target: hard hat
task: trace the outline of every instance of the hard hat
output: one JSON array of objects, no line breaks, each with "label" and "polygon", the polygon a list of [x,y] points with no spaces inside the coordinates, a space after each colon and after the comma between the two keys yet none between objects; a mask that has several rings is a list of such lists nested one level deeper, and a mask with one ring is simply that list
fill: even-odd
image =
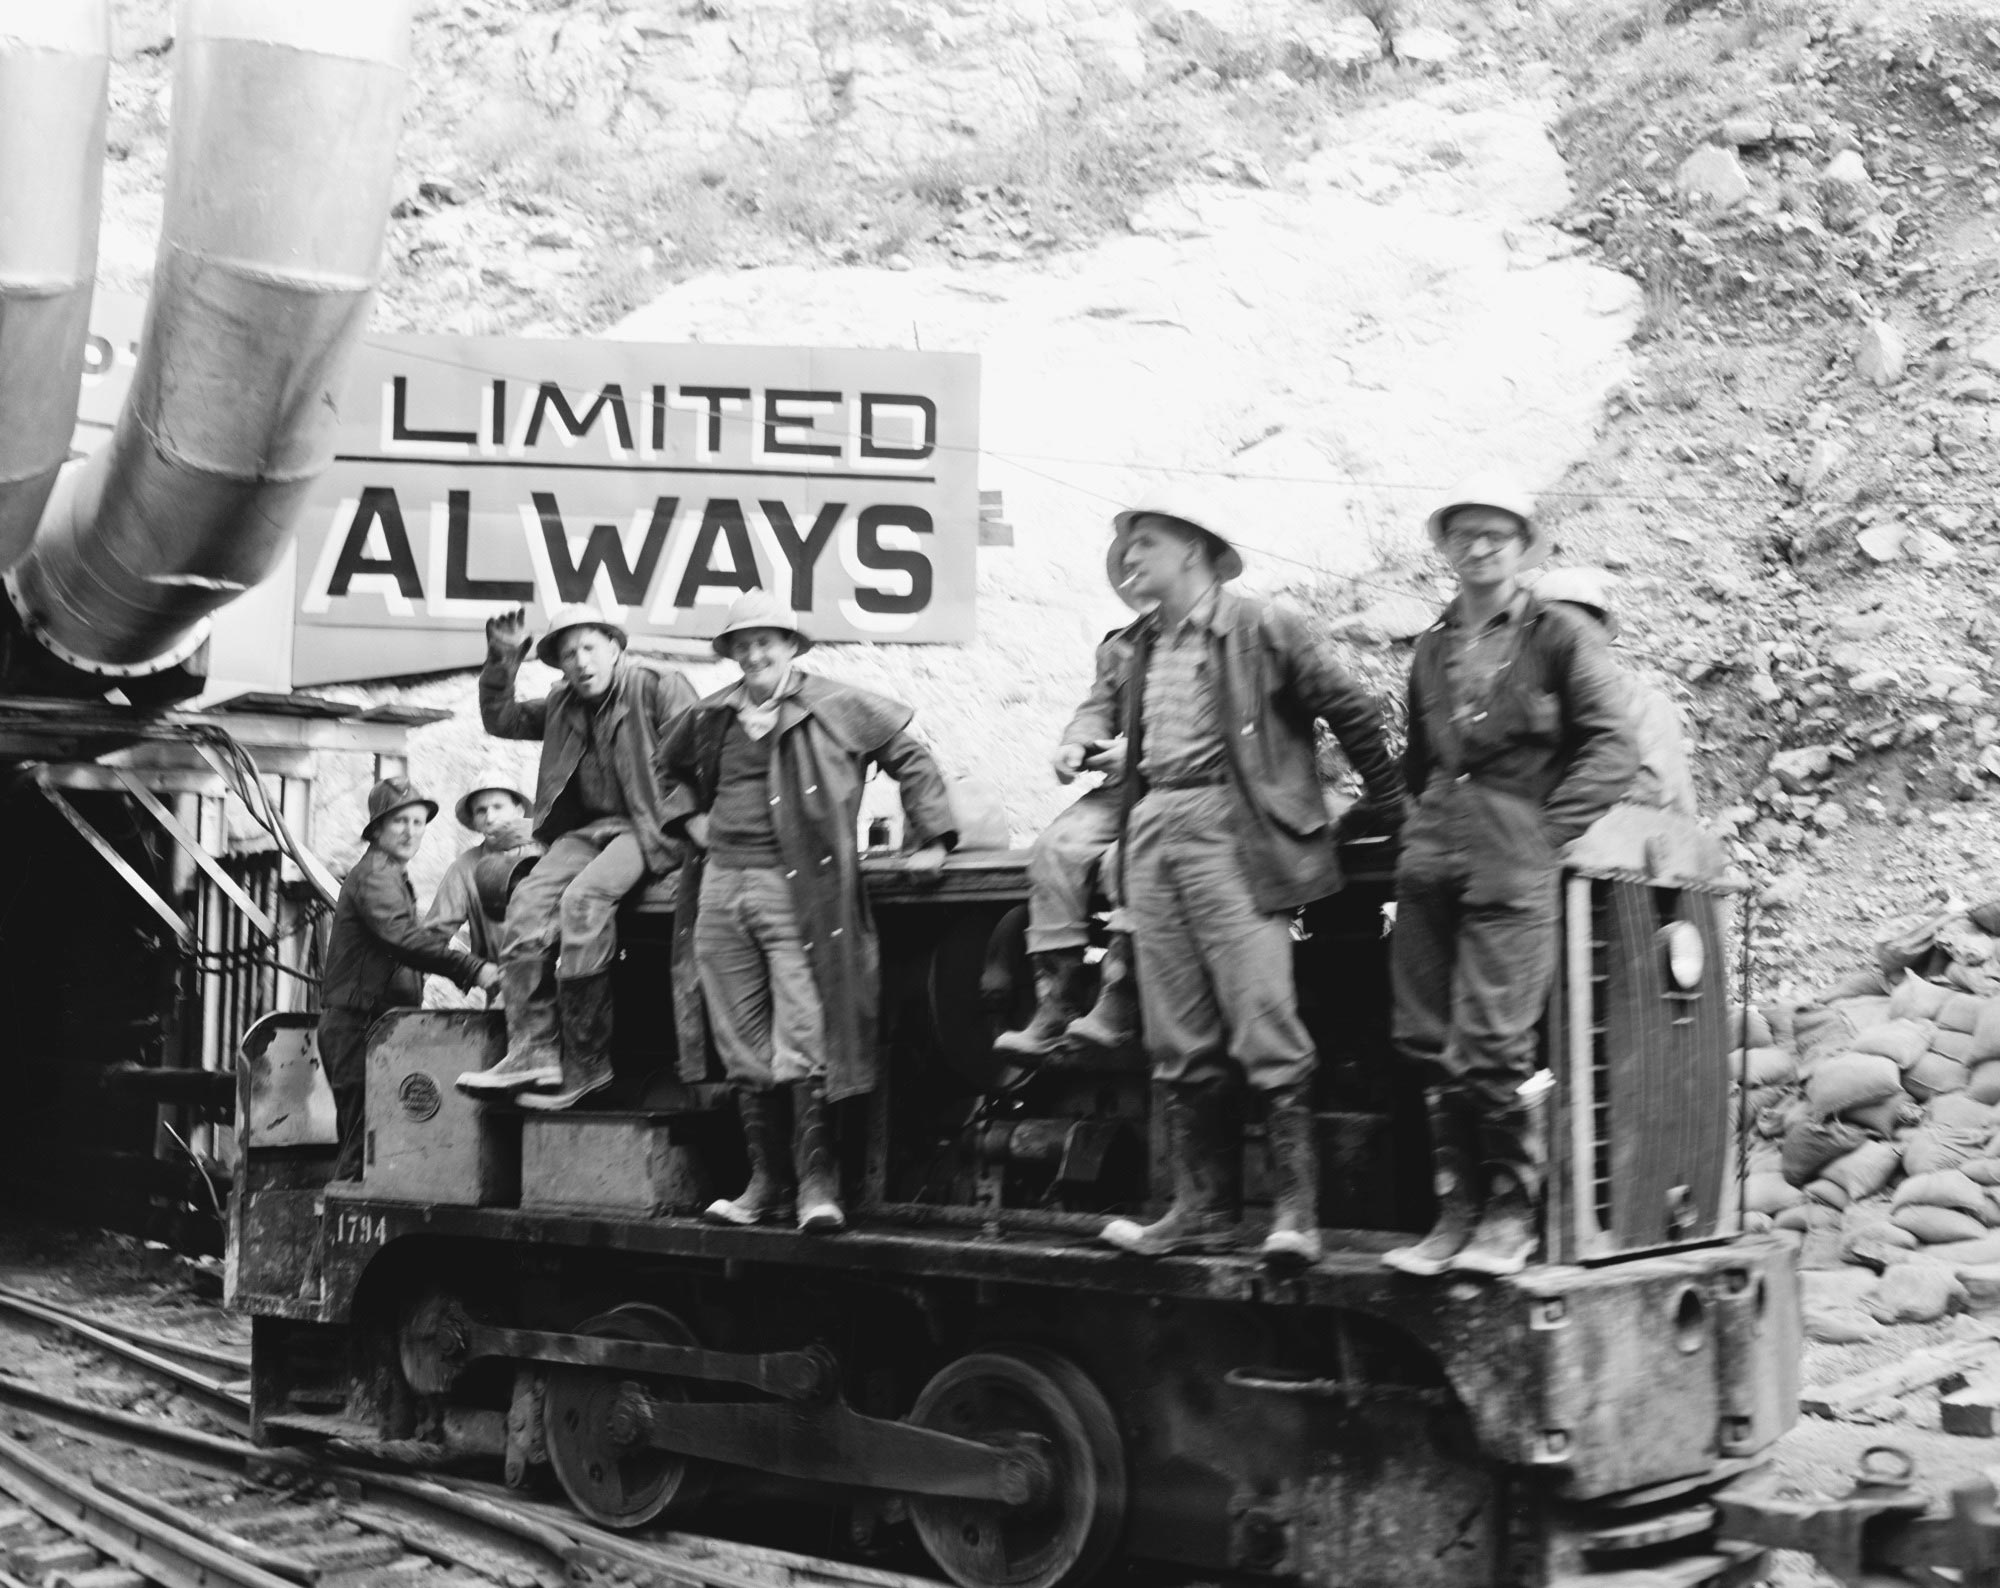
[{"label": "hard hat", "polygon": [[1245,563],[1235,546],[1214,526],[1227,518],[1207,496],[1182,488],[1169,488],[1148,493],[1132,506],[1117,513],[1113,519],[1113,538],[1106,555],[1107,579],[1124,602],[1135,610],[1145,610],[1145,604],[1135,599],[1125,585],[1123,562],[1126,546],[1139,518],[1164,517],[1197,533],[1205,541],[1219,582],[1227,582],[1241,575]]},{"label": "hard hat", "polygon": [[470,808],[473,800],[479,794],[491,791],[503,792],[515,799],[524,809],[532,809],[533,802],[519,786],[516,777],[506,768],[492,766],[483,769],[478,778],[457,801],[455,807],[456,817],[462,827],[473,831]]},{"label": "hard hat", "polygon": [[1534,586],[1537,597],[1546,602],[1561,602],[1584,608],[1597,618],[1608,634],[1616,635],[1618,627],[1614,606],[1613,593],[1619,581],[1610,571],[1599,567],[1580,566],[1549,569]]},{"label": "hard hat", "polygon": [[552,667],[560,666],[556,647],[560,638],[568,630],[584,627],[594,627],[613,637],[622,650],[628,643],[628,633],[623,627],[605,618],[594,605],[586,603],[570,603],[559,607],[551,617],[549,628],[536,645],[535,653],[538,659]]},{"label": "hard hat", "polygon": [[759,588],[745,593],[732,604],[723,626],[713,638],[713,648],[718,656],[729,657],[726,639],[733,634],[753,629],[768,628],[788,632],[794,639],[797,653],[802,654],[811,648],[813,641],[803,629],[798,615],[771,594]]},{"label": "hard hat", "polygon": [[1545,559],[1549,549],[1547,537],[1536,519],[1534,498],[1514,477],[1501,470],[1485,470],[1463,479],[1429,517],[1427,524],[1429,535],[1435,545],[1441,545],[1449,516],[1462,508],[1482,506],[1496,509],[1514,516],[1522,524],[1526,543],[1520,565],[1523,569],[1535,566]]},{"label": "hard hat", "polygon": [[395,813],[412,806],[424,806],[428,818],[435,818],[439,809],[438,803],[424,795],[408,777],[391,777],[377,782],[368,795],[368,818],[361,835],[364,841],[371,840],[378,824]]}]

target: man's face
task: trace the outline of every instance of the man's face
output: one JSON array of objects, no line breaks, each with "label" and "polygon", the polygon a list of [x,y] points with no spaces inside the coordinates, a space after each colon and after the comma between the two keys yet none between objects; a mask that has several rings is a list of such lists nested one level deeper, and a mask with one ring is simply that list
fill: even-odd
[{"label": "man's face", "polygon": [[394,859],[406,863],[414,857],[422,841],[428,822],[428,815],[423,807],[413,805],[394,812],[376,824],[374,842]]},{"label": "man's face", "polygon": [[1511,583],[1518,574],[1526,545],[1524,527],[1515,516],[1500,509],[1476,506],[1461,509],[1448,519],[1442,538],[1443,550],[1463,586],[1470,589],[1495,589]]},{"label": "man's face", "polygon": [[585,626],[567,630],[557,644],[557,661],[564,678],[580,697],[587,701],[593,701],[603,697],[610,687],[621,648],[614,638],[602,630]]},{"label": "man's face", "polygon": [[1195,534],[1162,517],[1145,515],[1136,520],[1126,542],[1123,560],[1126,593],[1142,603],[1159,601],[1184,572],[1200,563],[1201,551]]},{"label": "man's face", "polygon": [[525,815],[525,808],[508,792],[496,789],[477,791],[467,802],[471,828],[482,835],[488,833],[495,825]]},{"label": "man's face", "polygon": [[740,631],[727,637],[729,654],[742,671],[744,679],[754,696],[763,700],[776,688],[786,667],[797,654],[797,644],[792,634],[780,628],[760,627]]}]

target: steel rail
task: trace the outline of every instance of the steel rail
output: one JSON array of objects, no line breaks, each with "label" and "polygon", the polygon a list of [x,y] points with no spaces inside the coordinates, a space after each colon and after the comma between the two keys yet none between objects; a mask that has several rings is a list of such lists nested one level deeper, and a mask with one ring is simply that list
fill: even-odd
[{"label": "steel rail", "polygon": [[208,1404],[243,1432],[248,1432],[249,1410],[247,1397],[229,1384],[159,1354],[96,1324],[18,1293],[0,1292],[0,1308],[52,1326],[164,1377]]},{"label": "steel rail", "polygon": [[100,1317],[6,1286],[0,1286],[0,1306],[25,1303],[74,1322],[90,1326],[160,1353],[183,1357],[245,1377],[251,1372],[251,1362],[248,1354],[184,1340]]}]

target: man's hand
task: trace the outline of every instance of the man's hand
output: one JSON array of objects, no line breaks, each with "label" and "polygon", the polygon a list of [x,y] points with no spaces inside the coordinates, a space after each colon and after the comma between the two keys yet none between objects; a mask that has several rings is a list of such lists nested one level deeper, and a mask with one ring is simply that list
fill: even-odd
[{"label": "man's hand", "polygon": [[687,818],[683,827],[685,837],[699,851],[705,853],[709,850],[709,817],[707,813],[697,813]]},{"label": "man's hand", "polygon": [[1127,740],[1122,736],[1099,742],[1091,747],[1083,763],[1083,770],[1104,774],[1108,777],[1118,777],[1125,771]]},{"label": "man's hand", "polygon": [[1065,744],[1059,748],[1052,759],[1051,765],[1059,783],[1066,785],[1072,782],[1084,768],[1087,756],[1091,753],[1089,747],[1083,744]]},{"label": "man's hand", "polygon": [[491,846],[503,850],[524,847],[533,842],[533,824],[531,818],[523,817],[510,819],[496,824],[487,831],[486,839]]},{"label": "man's hand", "polygon": [[500,984],[502,977],[501,967],[496,963],[488,961],[482,963],[475,978],[475,987],[482,992],[490,992]]},{"label": "man's hand", "polygon": [[497,658],[510,657],[518,663],[527,648],[531,637],[525,608],[516,607],[488,619],[485,626],[489,654]]},{"label": "man's hand", "polygon": [[940,840],[919,847],[904,859],[904,869],[918,880],[935,882],[941,875],[947,854],[946,845]]}]

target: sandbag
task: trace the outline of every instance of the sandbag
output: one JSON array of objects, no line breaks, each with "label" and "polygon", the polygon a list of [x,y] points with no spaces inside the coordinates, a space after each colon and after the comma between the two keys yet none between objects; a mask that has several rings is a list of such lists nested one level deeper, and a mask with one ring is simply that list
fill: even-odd
[{"label": "sandbag", "polygon": [[[1910,1204],[1895,1209],[1891,1216],[1892,1223],[1912,1233],[1927,1246],[1949,1242],[1977,1239],[1987,1228],[1981,1219],[1954,1209],[1921,1204]],[[1792,1208],[1785,1216],[1800,1210]]]},{"label": "sandbag", "polygon": [[1864,1296],[1863,1305],[1871,1316],[1881,1323],[1932,1323],[1965,1306],[1968,1297],[1953,1271],[1941,1264],[1927,1262],[1901,1265],[1886,1270]]},{"label": "sandbag", "polygon": [[1853,1051],[1878,1054],[1889,1057],[1906,1070],[1918,1061],[1930,1047],[1931,1022],[1892,1018],[1857,1034],[1851,1046]]},{"label": "sandbag", "polygon": [[1745,1155],[1745,1175],[1765,1173],[1782,1176],[1782,1159],[1781,1150],[1776,1142],[1760,1138],[1752,1138]]},{"label": "sandbag", "polygon": [[1980,1013],[1972,1034],[1971,1062],[1978,1063],[2000,1058],[2000,999],[1990,997],[1983,1001]]},{"label": "sandbag", "polygon": [[1971,964],[1954,962],[1944,967],[1943,978],[1947,984],[1981,1000],[1986,1000],[2000,994],[2000,978],[1990,963]]},{"label": "sandbag", "polygon": [[1806,1082],[1806,1098],[1816,1114],[1825,1119],[1893,1096],[1903,1088],[1903,1074],[1895,1061],[1880,1055],[1844,1051],[1821,1058],[1809,1067]]},{"label": "sandbag", "polygon": [[1897,1187],[1892,1198],[1892,1210],[1920,1204],[1956,1210],[1985,1222],[1989,1206],[1986,1190],[1959,1170],[1943,1170],[1908,1177]]},{"label": "sandbag", "polygon": [[1990,1060],[1973,1068],[1970,1074],[1967,1090],[1968,1095],[1977,1101],[1991,1105],[2000,1104],[2000,1060]]},{"label": "sandbag", "polygon": [[[1797,1045],[1796,1020],[1798,1006],[1790,1004],[1767,1004],[1757,1006],[1757,1012],[1761,1014],[1769,1027],[1770,1035],[1769,1045],[1781,1046],[1796,1051]],[[1745,1045],[1758,1045],[1753,1042]]]},{"label": "sandbag", "polygon": [[1989,1187],[2000,1187],[2000,1158],[1982,1156],[1970,1159],[1960,1166],[1961,1171],[1976,1183]]},{"label": "sandbag", "polygon": [[[1779,1108],[1795,1096],[1792,1083],[1753,1088],[1744,1095],[1744,1103],[1749,1117],[1761,1127],[1761,1122],[1768,1111]],[[1782,1135],[1785,1123],[1781,1121],[1769,1134]]]},{"label": "sandbag", "polygon": [[1966,1065],[1956,1060],[1927,1051],[1903,1075],[1903,1087],[1910,1095],[1921,1102],[1946,1094],[1962,1092],[1970,1085],[1970,1075]]},{"label": "sandbag", "polygon": [[1981,1265],[2000,1262],[2000,1232],[1990,1232],[1985,1235],[1961,1242],[1948,1242],[1925,1247],[1926,1254],[1952,1267]]},{"label": "sandbag", "polygon": [[1919,1177],[1939,1172],[1958,1170],[1968,1162],[1979,1158],[1985,1148],[1985,1132],[1960,1130],[1946,1127],[1924,1126],[1910,1133],[1901,1143],[1903,1170],[1910,1176]]},{"label": "sandbag", "polygon": [[[1840,1120],[1808,1120],[1796,1121],[1786,1132],[1782,1146],[1782,1170],[1784,1178],[1793,1185],[1802,1186],[1817,1177],[1824,1167],[1862,1144],[1868,1137],[1857,1127]],[[1876,1059],[1893,1070],[1890,1061]]]},{"label": "sandbag", "polygon": [[1959,1032],[1969,1035],[1975,1031],[1982,1009],[1983,999],[1961,992],[1955,992],[1948,995],[1933,1018],[1941,1030]]},{"label": "sandbag", "polygon": [[1969,1062],[1973,1041],[1972,1034],[1947,1030],[1941,1024],[1933,1029],[1930,1044],[1931,1051],[1945,1057],[1964,1063]]},{"label": "sandbag", "polygon": [[1742,1229],[1747,1233],[1765,1233],[1775,1227],[1771,1215],[1759,1212],[1746,1212],[1742,1218]]},{"label": "sandbag", "polygon": [[1729,1028],[1738,1047],[1753,1048],[1774,1045],[1774,1036],[1769,1019],[1762,1011],[1754,1007],[1750,1008],[1734,1007],[1731,1011]]},{"label": "sandbag", "polygon": [[1860,1201],[1885,1189],[1898,1171],[1902,1159],[1897,1146],[1886,1141],[1875,1140],[1864,1143],[1823,1167],[1812,1186],[1831,1182],[1845,1193],[1849,1202]]},{"label": "sandbag", "polygon": [[1890,1007],[1892,1018],[1901,1019],[1935,1020],[1939,1010],[1949,995],[1949,991],[1911,972],[1906,971],[1891,993]]},{"label": "sandbag", "polygon": [[1868,1105],[1846,1111],[1840,1117],[1879,1137],[1889,1138],[1901,1128],[1915,1123],[1922,1116],[1917,1102],[1906,1093],[1899,1092],[1896,1096]]},{"label": "sandbag", "polygon": [[1924,1110],[1925,1123],[1938,1128],[1992,1132],[2000,1123],[1990,1105],[1985,1105],[1965,1094],[1941,1096],[1931,1101]]},{"label": "sandbag", "polygon": [[1798,1079],[1798,1063],[1787,1050],[1774,1046],[1761,1046],[1748,1049],[1738,1049],[1732,1055],[1734,1072],[1741,1083],[1752,1090],[1790,1085]]},{"label": "sandbag", "polygon": [[1890,977],[1927,963],[1935,951],[1938,919],[1935,915],[1908,916],[1895,922],[1873,944],[1872,956],[1879,974]]},{"label": "sandbag", "polygon": [[1808,1068],[1822,1057],[1845,1051],[1862,1027],[1842,1007],[1820,1004],[1799,1009],[1796,1018],[1796,1040],[1794,1045],[1802,1064]]},{"label": "sandbag", "polygon": [[1782,1174],[1766,1173],[1752,1173],[1746,1177],[1743,1204],[1746,1212],[1773,1215],[1803,1203],[1806,1199],[1803,1191],[1790,1183]]},{"label": "sandbag", "polygon": [[1844,1186],[1823,1176],[1807,1184],[1804,1190],[1809,1200],[1816,1204],[1837,1211],[1842,1211],[1848,1206],[1851,1199]]},{"label": "sandbag", "polygon": [[1807,1200],[1778,1212],[1773,1218],[1775,1228],[1805,1234],[1819,1226],[1817,1222],[1819,1216],[1828,1214],[1837,1219],[1839,1215],[1832,1210],[1821,1207]]}]

